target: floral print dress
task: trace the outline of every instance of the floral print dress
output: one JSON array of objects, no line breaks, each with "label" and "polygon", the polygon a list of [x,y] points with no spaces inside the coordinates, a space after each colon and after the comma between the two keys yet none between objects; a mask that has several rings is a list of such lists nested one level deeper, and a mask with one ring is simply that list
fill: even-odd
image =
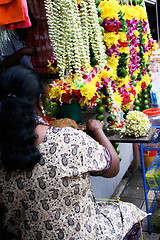
[{"label": "floral print dress", "polygon": [[0,166],[0,203],[1,215],[3,219],[2,227],[10,233],[13,239],[32,240],[56,240],[60,239],[69,240],[116,240],[124,239],[125,235],[129,232],[133,225],[144,218],[147,215],[135,206],[131,204],[120,202],[114,202],[96,203],[91,188],[91,180],[90,175],[100,175],[110,167],[112,160],[109,151],[102,146],[85,133],[81,131],[70,128],[58,128],[50,127],[47,132],[44,141],[38,147],[42,155],[40,162],[32,170],[7,172]]}]

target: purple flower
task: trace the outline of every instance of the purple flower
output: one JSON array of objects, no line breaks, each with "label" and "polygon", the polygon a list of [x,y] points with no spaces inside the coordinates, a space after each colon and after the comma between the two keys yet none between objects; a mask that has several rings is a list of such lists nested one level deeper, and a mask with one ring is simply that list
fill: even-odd
[{"label": "purple flower", "polygon": [[147,70],[145,66],[142,70],[142,74],[143,76],[147,74]]},{"label": "purple flower", "polygon": [[99,92],[101,89],[99,82],[97,80],[96,85],[97,89],[96,92]]},{"label": "purple flower", "polygon": [[111,85],[113,89],[113,92],[116,92],[116,86],[114,80],[113,82],[112,80]]},{"label": "purple flower", "polygon": [[114,44],[110,47],[112,48],[107,49],[106,52],[109,57],[111,57],[113,55],[117,56],[116,57],[120,54],[119,49],[120,45],[118,44],[116,45]]},{"label": "purple flower", "polygon": [[143,45],[143,49],[144,53],[148,52],[148,45]]},{"label": "purple flower", "polygon": [[124,85],[120,88],[119,89],[120,94],[124,93],[125,91],[126,93],[126,86]]},{"label": "purple flower", "polygon": [[102,77],[102,84],[106,86],[108,86],[108,84],[110,81],[110,79],[103,79]]}]

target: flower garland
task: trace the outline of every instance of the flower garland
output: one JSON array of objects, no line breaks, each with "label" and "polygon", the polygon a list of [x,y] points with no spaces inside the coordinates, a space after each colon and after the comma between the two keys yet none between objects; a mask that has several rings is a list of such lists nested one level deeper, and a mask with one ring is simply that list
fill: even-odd
[{"label": "flower garland", "polygon": [[101,29],[99,25],[98,17],[95,3],[95,0],[86,0],[87,4],[88,13],[89,29],[89,37],[91,45],[91,46],[93,50],[95,57],[102,69],[106,66],[107,63],[106,58],[105,49],[104,45],[102,41],[102,34]]},{"label": "flower garland", "polygon": [[[124,103],[126,104],[128,103],[126,100],[126,96],[127,92],[124,96],[121,93],[121,87],[125,88],[128,84],[130,79],[128,75],[129,48],[126,34],[127,32],[127,25],[124,19],[124,13],[122,12],[122,8],[117,1],[111,0],[109,1],[104,1],[100,3],[99,7],[102,8],[102,12],[101,17],[103,18],[103,22],[102,26],[104,27],[104,41],[107,48],[106,52],[109,57],[108,60],[108,65],[113,71],[113,77],[112,81],[114,81],[115,88],[113,92],[113,97],[114,95],[115,102],[118,101],[116,104],[121,105],[124,109]],[[111,16],[109,13],[112,7],[113,10]],[[127,98],[130,102],[131,102],[130,98]],[[117,8],[114,7],[117,5]],[[124,102],[123,99],[123,98],[125,98]],[[110,18],[110,16],[112,17],[114,18]]]},{"label": "flower garland", "polygon": [[59,75],[61,80],[65,81],[65,76],[66,72],[68,77],[72,77],[74,72],[78,76],[76,79],[72,78],[77,89],[83,88],[83,81],[82,77],[81,68],[85,71],[86,74],[89,74],[89,68],[88,66],[90,62],[89,51],[89,43],[90,43],[94,52],[96,58],[102,69],[106,64],[106,60],[105,49],[102,41],[102,37],[101,30],[99,25],[98,18],[96,10],[96,6],[94,0],[83,0],[78,2],[78,5],[76,0],[68,0],[64,1],[60,0],[55,0],[54,2],[50,0],[45,0],[45,5],[46,13],[49,29],[49,34],[53,48],[54,55],[56,59],[59,70]]},{"label": "flower garland", "polygon": [[[147,25],[147,16],[145,8],[141,5],[137,5],[133,6],[127,5],[120,6],[120,4],[113,0],[108,1],[104,0],[100,4],[99,6],[102,10],[101,16],[103,20],[104,34],[104,41],[107,48],[106,52],[109,57],[108,60],[108,66],[113,69],[113,74],[115,85],[115,89],[114,93],[115,101],[118,101],[123,111],[127,112],[137,97],[145,87],[150,86],[149,59],[151,46],[151,39],[149,43],[147,32],[148,32]],[[140,110],[140,108],[136,105],[135,109]],[[149,107],[146,104],[145,108]],[[142,25],[142,28],[139,26]]]},{"label": "flower garland", "polygon": [[[120,119],[120,112],[121,110],[120,105],[115,96],[116,92],[114,78],[112,77],[113,73],[113,70],[110,68],[106,66],[99,74],[99,78],[101,79],[102,88],[100,89],[102,102],[102,106],[103,106],[105,110],[111,114],[108,120],[110,126],[114,124],[119,125],[121,124]],[[100,113],[99,111],[96,112]]]},{"label": "flower garland", "polygon": [[148,45],[148,54],[150,58],[151,54],[151,53],[159,48],[159,46],[156,40],[150,39],[149,38]]}]

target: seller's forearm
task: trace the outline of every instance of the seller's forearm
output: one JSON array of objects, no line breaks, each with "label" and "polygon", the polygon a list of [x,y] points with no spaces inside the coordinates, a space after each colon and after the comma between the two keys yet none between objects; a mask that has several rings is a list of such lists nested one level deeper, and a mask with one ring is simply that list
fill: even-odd
[{"label": "seller's forearm", "polygon": [[103,146],[107,148],[110,152],[115,152],[115,150],[113,146],[109,140],[104,133],[102,129],[95,129],[92,133],[92,137]]},{"label": "seller's forearm", "polygon": [[108,149],[112,157],[112,163],[111,167],[106,173],[103,177],[113,177],[117,175],[119,171],[119,158],[113,146],[109,140],[104,133],[102,129],[97,129],[99,128],[95,129],[92,133],[92,137],[103,146]]},{"label": "seller's forearm", "polygon": [[12,66],[17,65],[24,55],[23,49],[20,49],[20,50],[13,54],[7,57],[3,60],[3,64],[4,68],[6,68]]}]

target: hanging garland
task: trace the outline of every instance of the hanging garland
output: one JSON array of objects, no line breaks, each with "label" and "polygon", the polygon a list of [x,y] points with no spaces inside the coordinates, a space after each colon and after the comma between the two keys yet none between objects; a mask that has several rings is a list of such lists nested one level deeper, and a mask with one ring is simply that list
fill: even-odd
[{"label": "hanging garland", "polygon": [[[108,56],[108,66],[112,68],[113,72],[113,76],[116,88],[114,92],[115,100],[118,100],[121,108],[126,114],[135,101],[136,104],[135,109],[140,110],[140,108],[135,100],[145,87],[149,85],[151,80],[149,70],[149,48],[148,41],[149,41],[147,33],[148,32],[147,25],[147,16],[146,11],[142,4],[133,6],[129,5],[121,5],[115,0],[103,0],[98,7],[101,9],[101,17],[103,21],[102,25],[104,28],[104,41],[107,48],[106,52]],[[140,24],[142,24],[143,31],[141,32]],[[142,39],[145,39],[145,43],[143,43]],[[146,105],[145,108],[149,106]]]},{"label": "hanging garland", "polygon": [[83,69],[86,74],[89,74],[89,66],[90,62],[89,49],[89,42],[91,45],[95,56],[97,60],[102,69],[107,63],[106,59],[105,50],[102,40],[101,34],[101,30],[99,25],[95,2],[92,0],[87,1],[85,0],[79,1],[79,4],[77,6],[77,0],[70,0],[62,1],[64,0],[57,1],[45,0],[45,5],[46,13],[49,29],[49,34],[53,48],[53,55],[55,56],[59,70],[60,79],[65,79],[65,73],[67,72],[67,77],[72,77],[73,72],[79,77],[73,80],[77,88],[80,88],[84,85],[82,77],[81,68]]},{"label": "hanging garland", "polygon": [[[74,96],[73,92],[76,92],[76,100],[83,106],[87,105],[90,107],[97,105],[97,119],[104,120],[104,110],[111,114],[108,119],[109,126],[123,126],[120,120],[120,116],[121,108],[125,113],[124,117],[134,103],[138,111],[141,106],[141,93],[148,85],[148,90],[151,82],[148,63],[149,57],[153,48],[153,41],[148,39],[147,30],[147,15],[145,9],[141,6],[137,5],[133,6],[125,5],[121,5],[117,0],[102,1],[96,0],[97,9],[94,0],[78,0],[57,1],[45,0],[45,5],[48,21],[50,38],[52,43],[54,53],[57,64],[56,69],[59,69],[59,80],[56,81],[57,91],[54,90],[55,86],[54,83],[52,84],[50,98],[61,103],[66,102],[70,103],[70,101]],[[48,65],[49,69],[55,64],[50,61]],[[60,88],[61,94],[59,93],[58,88]],[[91,70],[90,62],[93,67]],[[139,99],[136,99],[138,95]]]}]

